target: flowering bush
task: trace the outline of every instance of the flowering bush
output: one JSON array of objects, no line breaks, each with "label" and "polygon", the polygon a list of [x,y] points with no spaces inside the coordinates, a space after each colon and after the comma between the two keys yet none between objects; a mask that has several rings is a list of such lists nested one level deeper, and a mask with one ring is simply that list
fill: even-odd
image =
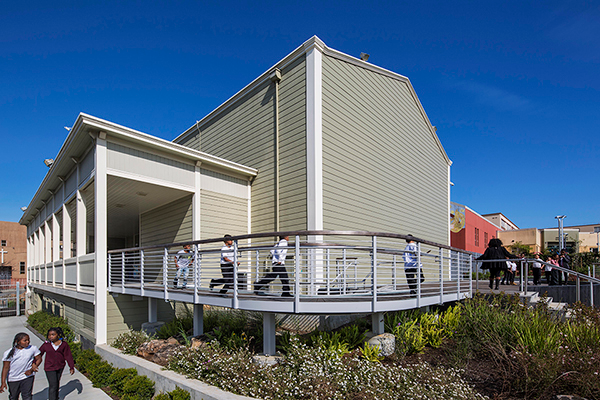
[{"label": "flowering bush", "polygon": [[137,350],[142,344],[147,342],[152,339],[146,332],[142,331],[129,330],[128,332],[125,332],[116,337],[111,346],[118,349],[120,349],[124,354],[137,355]]},{"label": "flowering bush", "polygon": [[266,399],[345,399],[349,398],[380,399],[397,399],[401,398],[422,399],[484,399],[485,397],[476,393],[461,377],[461,372],[455,369],[435,368],[423,363],[402,367],[394,364],[386,365],[362,359],[358,350],[342,356],[323,347],[312,347],[302,343],[297,338],[291,337],[287,355],[275,366],[265,366],[252,363],[252,355],[247,348],[234,351],[225,348],[215,342],[203,349],[181,348],[172,359],[168,368],[192,378],[199,379],[233,393]]}]

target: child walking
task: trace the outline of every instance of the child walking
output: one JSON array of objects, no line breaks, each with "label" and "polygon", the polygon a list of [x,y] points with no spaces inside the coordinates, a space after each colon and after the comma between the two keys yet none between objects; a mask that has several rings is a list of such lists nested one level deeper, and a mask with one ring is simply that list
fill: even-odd
[{"label": "child walking", "polygon": [[49,400],[58,400],[60,381],[66,362],[69,366],[70,374],[74,374],[74,362],[70,348],[67,342],[63,340],[64,333],[60,327],[50,328],[47,333],[47,341],[43,343],[39,350],[41,355],[46,354],[44,368],[49,384]]},{"label": "child walking", "polygon": [[34,376],[38,366],[41,362],[41,357],[39,349],[36,346],[30,345],[30,339],[28,333],[18,333],[14,338],[12,348],[6,351],[3,356],[3,365],[1,377],[0,394],[6,390],[8,380],[9,400],[18,400],[19,394],[23,400],[31,400],[34,380]]}]

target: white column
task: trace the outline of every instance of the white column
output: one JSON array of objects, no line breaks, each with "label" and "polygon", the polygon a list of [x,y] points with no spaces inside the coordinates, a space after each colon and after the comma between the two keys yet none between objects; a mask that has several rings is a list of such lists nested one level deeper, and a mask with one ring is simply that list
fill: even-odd
[{"label": "white column", "polygon": [[322,165],[323,161],[322,154],[322,53],[320,48],[316,45],[307,53],[306,64],[306,112],[307,134],[307,218],[307,230],[323,230],[323,198]]},{"label": "white column", "polygon": [[63,288],[66,288],[66,269],[65,260],[71,258],[71,216],[65,204],[62,205],[63,224],[62,229],[63,255],[62,262],[63,266],[62,271],[62,284]]},{"label": "white column", "polygon": [[45,243],[45,256],[44,263],[50,263],[52,260],[52,233],[47,219],[44,223]]},{"label": "white column", "polygon": [[77,190],[76,195],[76,238],[75,242],[76,250],[76,290],[80,291],[80,262],[79,258],[87,253],[87,242],[86,238],[87,234],[86,229],[87,221],[86,217],[87,211],[85,200],[80,190]]},{"label": "white column", "polygon": [[266,355],[274,355],[276,351],[276,327],[275,314],[273,313],[263,312],[263,353]]},{"label": "white column", "polygon": [[61,231],[58,219],[54,213],[52,219],[52,262],[60,260],[60,231]]},{"label": "white column", "polygon": [[107,339],[107,249],[107,175],[106,171],[107,163],[106,133],[100,132],[96,140],[95,155],[95,231],[94,233],[95,241],[95,328],[96,344],[107,344]]},{"label": "white column", "polygon": [[200,240],[201,232],[201,162],[197,160],[195,167],[194,183],[195,185],[195,192],[193,196],[192,215],[193,224],[192,227],[192,240]]}]

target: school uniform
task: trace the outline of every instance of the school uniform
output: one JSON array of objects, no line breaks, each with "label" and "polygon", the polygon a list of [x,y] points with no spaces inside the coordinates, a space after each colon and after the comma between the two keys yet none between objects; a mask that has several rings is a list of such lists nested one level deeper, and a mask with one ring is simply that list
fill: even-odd
[{"label": "school uniform", "polygon": [[23,400],[31,400],[35,373],[34,371],[31,375],[26,375],[25,372],[31,369],[35,357],[41,353],[36,346],[31,345],[26,348],[21,349],[15,348],[14,353],[9,359],[8,355],[12,349],[6,350],[3,356],[3,361],[9,361],[10,365],[7,380],[9,391],[9,400],[17,400],[21,394]]},{"label": "school uniform", "polygon": [[416,294],[418,286],[417,277],[420,273],[420,278],[421,284],[425,279],[422,270],[422,264],[418,264],[417,258],[417,254],[418,248],[415,242],[411,242],[406,245],[403,256],[404,261],[404,265],[407,281],[411,294]]},{"label": "school uniform", "polygon": [[539,285],[541,282],[541,275],[542,265],[539,259],[537,259],[532,263],[533,283],[535,285]]},{"label": "school uniform", "polygon": [[233,245],[225,245],[221,249],[221,253],[220,266],[223,278],[216,279],[212,279],[209,287],[211,288],[217,285],[223,285],[223,287],[220,291],[221,294],[225,294],[228,290],[233,288],[233,281],[234,267],[233,263],[234,255],[234,249]]},{"label": "school uniform", "polygon": [[263,286],[270,283],[278,277],[280,278],[282,285],[282,297],[291,297],[291,289],[289,285],[289,277],[285,265],[285,261],[287,253],[288,241],[282,238],[275,246],[274,250],[271,250],[272,260],[272,271],[269,273],[255,285],[255,295],[261,290]]},{"label": "school uniform", "polygon": [[39,348],[41,355],[46,354],[44,368],[49,384],[49,400],[58,400],[58,396],[61,376],[67,363],[68,363],[70,369],[74,369],[74,362],[70,348],[67,342],[61,341],[58,346],[48,340]]}]

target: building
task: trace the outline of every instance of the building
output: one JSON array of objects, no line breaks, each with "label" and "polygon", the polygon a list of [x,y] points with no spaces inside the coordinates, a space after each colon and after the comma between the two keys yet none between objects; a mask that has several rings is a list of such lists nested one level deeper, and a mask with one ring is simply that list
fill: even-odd
[{"label": "building", "polygon": [[26,278],[27,242],[26,227],[22,226],[18,223],[14,222],[0,221],[0,280],[5,281],[9,281],[18,279],[22,280]]},{"label": "building", "polygon": [[514,230],[519,229],[517,225],[515,224],[509,219],[501,213],[492,213],[490,214],[485,214],[481,215],[492,223],[500,227],[501,231]]},{"label": "building", "polygon": [[[544,229],[532,228],[507,231],[503,231],[499,232],[499,237],[503,242],[505,246],[518,242],[522,244],[530,247],[533,252],[539,252],[547,250],[552,251],[556,251],[560,248],[558,228],[546,228]],[[570,252],[596,252],[598,248],[598,235],[594,230],[595,227],[600,227],[600,224],[592,225],[569,226],[563,228],[563,232],[565,239],[565,248]]]},{"label": "building", "polygon": [[130,326],[137,328],[147,320],[148,308],[164,313],[173,312],[171,303],[145,302],[135,296],[108,292],[107,252],[112,249],[222,237],[224,233],[236,234],[296,230],[351,230],[406,233],[442,244],[449,245],[449,196],[451,164],[408,78],[330,48],[314,36],[171,142],[81,113],[19,223],[27,226],[28,266],[34,277],[31,297],[32,309],[50,308],[67,316],[78,334],[94,343],[107,343]]},{"label": "building", "polygon": [[492,223],[487,219],[468,207],[451,201],[451,246],[475,253],[483,253],[488,245],[490,239],[497,237],[497,233],[500,229],[500,227]]}]

